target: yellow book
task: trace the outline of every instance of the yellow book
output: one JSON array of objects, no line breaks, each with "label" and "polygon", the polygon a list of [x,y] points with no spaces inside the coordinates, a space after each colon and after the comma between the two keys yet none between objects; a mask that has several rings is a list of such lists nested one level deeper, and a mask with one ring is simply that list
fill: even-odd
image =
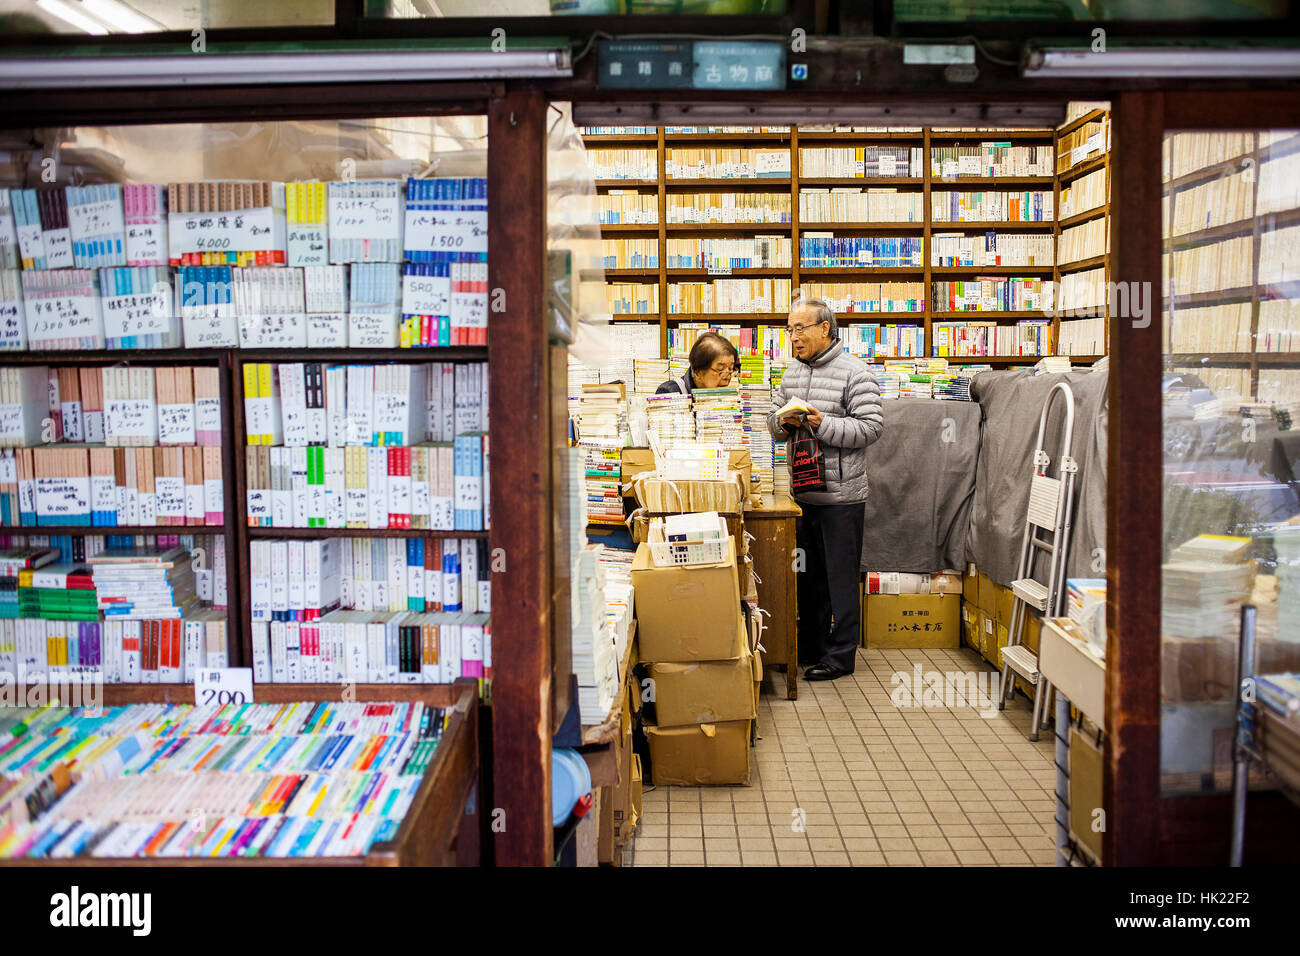
[{"label": "yellow book", "polygon": [[243,369],[244,403],[245,415],[246,443],[250,445],[260,444],[260,436],[254,434],[253,429],[256,416],[257,403],[260,397],[258,366],[254,363],[244,363]]},{"label": "yellow book", "polygon": [[[264,402],[264,424],[270,424],[266,419],[272,410],[270,400],[274,394],[272,377],[273,371],[271,363],[259,363],[257,366],[259,397]],[[273,436],[269,430],[261,432],[256,443],[264,445],[273,445]]]}]

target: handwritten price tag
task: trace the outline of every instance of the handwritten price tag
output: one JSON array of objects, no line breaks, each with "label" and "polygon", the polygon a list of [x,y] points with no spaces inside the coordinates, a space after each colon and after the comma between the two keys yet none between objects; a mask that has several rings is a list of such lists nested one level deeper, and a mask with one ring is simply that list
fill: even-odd
[{"label": "handwritten price tag", "polygon": [[269,251],[277,248],[275,210],[269,206],[242,211],[215,213],[169,213],[169,250],[171,258],[175,259],[189,253],[240,251]]},{"label": "handwritten price tag", "polygon": [[487,210],[408,210],[406,220],[406,232],[405,247],[410,250],[460,252],[487,252]]},{"label": "handwritten price tag", "polygon": [[403,287],[402,310],[404,314],[415,315],[448,315],[449,301],[451,293],[451,281],[449,277],[408,275],[403,277]]},{"label": "handwritten price tag", "polygon": [[342,314],[315,314],[307,316],[307,348],[335,348],[346,347],[348,343],[348,328],[347,317]]},{"label": "handwritten price tag", "polygon": [[242,348],[303,348],[308,346],[306,322],[306,316],[299,314],[279,314],[281,315],[240,316],[240,328],[241,344]]},{"label": "handwritten price tag", "polygon": [[401,239],[401,228],[400,201],[398,197],[375,197],[359,198],[330,196],[328,204],[328,225],[330,237],[337,239]]},{"label": "handwritten price tag", "polygon": [[291,267],[320,266],[328,264],[328,238],[326,229],[318,227],[294,226],[289,229],[287,239],[287,265]]},{"label": "handwritten price tag", "polygon": [[194,687],[195,695],[196,706],[240,706],[254,702],[253,690],[252,668],[198,668]]},{"label": "handwritten price tag", "polygon": [[167,265],[167,230],[165,224],[160,222],[139,222],[128,224],[126,228],[126,238],[127,260],[130,265]]},{"label": "handwritten price tag", "polygon": [[398,320],[393,314],[383,313],[351,312],[349,316],[348,340],[351,347],[358,348],[396,348],[398,344]]},{"label": "handwritten price tag", "polygon": [[171,310],[167,295],[161,291],[111,296],[103,298],[103,315],[106,336],[116,338],[169,332],[172,327]]}]

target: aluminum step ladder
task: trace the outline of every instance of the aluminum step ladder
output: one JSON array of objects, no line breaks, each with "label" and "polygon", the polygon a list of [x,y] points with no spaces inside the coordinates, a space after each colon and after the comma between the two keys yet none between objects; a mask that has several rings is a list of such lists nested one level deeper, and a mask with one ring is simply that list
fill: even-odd
[{"label": "aluminum step ladder", "polygon": [[[1034,454],[1030,493],[1018,572],[1011,586],[1014,597],[1008,645],[1003,649],[1002,690],[999,709],[1014,695],[1013,671],[1035,687],[1033,716],[1029,740],[1038,741],[1040,727],[1046,724],[1051,687],[1039,671],[1037,654],[1023,644],[1028,608],[1033,608],[1046,617],[1061,617],[1065,592],[1065,569],[1070,540],[1075,488],[1078,466],[1070,453],[1075,411],[1075,400],[1069,384],[1060,381],[1049,393],[1042,408]],[[1054,476],[1047,474],[1052,461],[1043,447],[1047,422],[1052,405],[1059,395],[1065,400],[1065,426]],[[1036,580],[1044,557],[1048,566],[1045,585]]]}]

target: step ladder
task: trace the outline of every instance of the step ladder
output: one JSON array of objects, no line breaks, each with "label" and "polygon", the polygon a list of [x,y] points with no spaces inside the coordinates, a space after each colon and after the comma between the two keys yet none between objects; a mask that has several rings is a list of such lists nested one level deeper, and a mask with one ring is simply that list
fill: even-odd
[{"label": "step ladder", "polygon": [[[1065,590],[1065,571],[1071,531],[1071,522],[1078,465],[1070,454],[1076,402],[1069,384],[1060,381],[1049,393],[1042,408],[1034,454],[1030,493],[1018,571],[1011,585],[1014,597],[1008,645],[1003,649],[1002,690],[999,709],[1014,695],[1013,671],[1035,687],[1033,715],[1029,740],[1038,741],[1040,725],[1046,725],[1051,686],[1040,674],[1037,655],[1022,643],[1029,607],[1048,617],[1061,617]],[[1065,425],[1054,476],[1047,474],[1052,461],[1043,447],[1047,422],[1052,405],[1059,395],[1065,402]],[[1046,585],[1037,580],[1045,557],[1047,566]]]}]

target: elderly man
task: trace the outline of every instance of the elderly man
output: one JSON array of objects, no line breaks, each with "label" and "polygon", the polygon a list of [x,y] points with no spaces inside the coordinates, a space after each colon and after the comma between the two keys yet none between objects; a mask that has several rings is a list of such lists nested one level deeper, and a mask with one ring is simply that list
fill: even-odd
[{"label": "elderly man", "polygon": [[859,575],[868,484],[866,472],[867,447],[878,439],[884,427],[879,384],[864,362],[844,351],[839,339],[835,316],[823,300],[813,298],[797,300],[788,317],[788,329],[797,361],[787,368],[773,403],[777,410],[795,400],[811,410],[769,416],[768,427],[777,442],[789,439],[804,417],[823,449],[825,491],[794,493],[803,513],[797,523],[797,541],[802,557],[798,582],[798,641],[800,662],[810,665],[804,675],[807,680],[832,680],[853,672],[859,640]]}]

